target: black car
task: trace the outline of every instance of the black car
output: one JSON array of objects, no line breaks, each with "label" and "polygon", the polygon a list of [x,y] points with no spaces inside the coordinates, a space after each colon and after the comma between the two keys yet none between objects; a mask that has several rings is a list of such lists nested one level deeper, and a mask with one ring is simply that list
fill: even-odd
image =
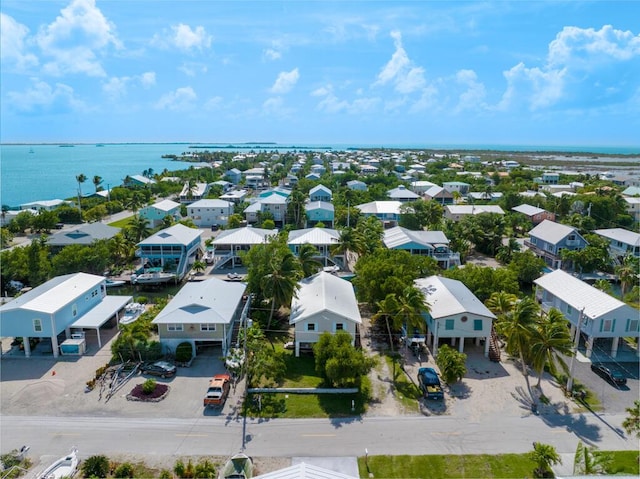
[{"label": "black car", "polygon": [[176,366],[166,361],[156,361],[158,362],[148,363],[143,365],[140,369],[142,373],[147,374],[159,376],[162,378],[170,377],[175,375],[177,371]]},{"label": "black car", "polygon": [[619,372],[611,369],[601,364],[596,363],[592,363],[591,368],[594,372],[614,385],[619,386],[625,385],[627,381],[625,377]]}]

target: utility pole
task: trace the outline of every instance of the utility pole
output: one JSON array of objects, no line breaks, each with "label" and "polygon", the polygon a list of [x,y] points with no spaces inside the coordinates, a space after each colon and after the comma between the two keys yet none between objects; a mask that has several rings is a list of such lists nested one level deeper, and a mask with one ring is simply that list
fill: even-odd
[{"label": "utility pole", "polygon": [[581,332],[581,325],[583,320],[584,314],[584,307],[582,307],[579,314],[578,319],[573,348],[572,347],[573,353],[570,362],[569,373],[566,387],[568,394],[572,394],[573,382],[573,378],[575,358],[578,352],[578,348]]}]

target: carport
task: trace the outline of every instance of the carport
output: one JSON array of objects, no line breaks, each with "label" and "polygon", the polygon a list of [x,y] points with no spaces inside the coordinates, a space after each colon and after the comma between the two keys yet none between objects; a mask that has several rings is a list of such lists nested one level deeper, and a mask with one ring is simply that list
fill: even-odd
[{"label": "carport", "polygon": [[72,328],[85,329],[95,329],[97,334],[98,345],[101,349],[102,346],[100,334],[100,329],[109,319],[115,315],[118,320],[117,313],[124,308],[126,304],[132,301],[133,296],[105,296],[101,302],[71,325]]}]

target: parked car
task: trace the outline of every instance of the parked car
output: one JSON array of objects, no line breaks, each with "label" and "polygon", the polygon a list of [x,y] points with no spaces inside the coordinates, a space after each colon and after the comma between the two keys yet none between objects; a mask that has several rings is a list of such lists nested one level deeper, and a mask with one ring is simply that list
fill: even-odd
[{"label": "parked car", "polygon": [[216,374],[210,381],[209,386],[204,398],[203,403],[204,407],[222,407],[229,393],[230,387],[230,382],[231,378],[229,374]]},{"label": "parked car", "polygon": [[140,369],[143,374],[147,374],[159,376],[162,378],[170,377],[175,375],[177,371],[176,366],[166,361],[156,361],[156,362],[144,364]]},{"label": "parked car", "polygon": [[592,363],[591,368],[594,372],[603,378],[616,386],[621,386],[626,384],[627,380],[621,372],[613,370],[600,363]]},{"label": "parked car", "polygon": [[419,385],[424,395],[428,399],[443,399],[443,392],[437,372],[432,368],[423,367],[418,370],[418,379]]}]

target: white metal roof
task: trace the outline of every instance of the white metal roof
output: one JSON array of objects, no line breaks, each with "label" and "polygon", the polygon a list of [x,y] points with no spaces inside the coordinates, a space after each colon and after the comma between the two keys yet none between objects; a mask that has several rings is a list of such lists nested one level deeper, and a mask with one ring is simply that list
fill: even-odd
[{"label": "white metal roof", "polygon": [[267,243],[269,239],[269,237],[277,235],[278,231],[277,229],[264,229],[247,226],[242,228],[237,228],[223,231],[213,240],[212,245],[251,245]]},{"label": "white metal roof", "polygon": [[105,277],[84,273],[76,273],[56,277],[24,294],[16,298],[9,303],[0,307],[0,312],[19,308],[42,312],[48,314],[53,314],[79,297],[106,281]]},{"label": "white metal roof", "polygon": [[638,311],[634,309],[617,299],[561,270],[556,270],[542,276],[534,281],[535,283],[578,311],[584,307],[584,314],[588,317],[593,319],[623,307],[629,308],[638,317]]},{"label": "white metal roof", "polygon": [[594,230],[594,233],[612,240],[620,241],[622,243],[632,246],[640,246],[640,234],[638,233],[621,228],[613,228],[609,229],[600,229]]},{"label": "white metal roof", "polygon": [[493,319],[496,319],[495,315],[460,281],[438,276],[431,276],[427,278],[416,279],[414,283],[424,294],[427,302],[430,308],[430,314],[435,319],[447,317],[458,314],[466,313]]},{"label": "white metal roof", "polygon": [[339,242],[340,238],[340,234],[337,230],[328,228],[305,228],[307,229],[293,230],[289,232],[288,240],[288,244],[293,245],[305,244],[306,243],[316,245],[335,244]]},{"label": "white metal roof", "polygon": [[330,195],[332,194],[332,190],[327,187],[321,184],[318,185],[310,189],[309,194],[309,196],[311,196],[315,193],[319,192],[319,191],[328,193]]},{"label": "white metal roof", "polygon": [[475,215],[483,213],[504,214],[504,212],[500,206],[496,205],[446,205],[445,208],[453,215]]},{"label": "white metal roof", "polygon": [[350,282],[326,272],[320,272],[301,281],[297,296],[293,298],[291,306],[290,325],[325,312],[329,312],[359,324],[362,322],[353,286]]},{"label": "white metal roof", "polygon": [[545,210],[541,208],[532,205],[526,204],[522,204],[520,205],[512,208],[512,210],[526,215],[528,216],[532,216],[545,212]]},{"label": "white metal roof", "polygon": [[178,323],[213,324],[230,324],[241,301],[247,285],[239,282],[227,282],[214,278],[200,282],[188,282],[171,300],[152,322],[156,324]]},{"label": "white metal roof", "polygon": [[399,226],[397,226],[384,231],[383,240],[386,247],[390,249],[401,246],[410,242],[414,242],[426,246],[432,246],[435,244],[449,244],[449,241],[446,236],[442,231],[413,231]]},{"label": "white metal roof", "polygon": [[105,296],[100,303],[83,315],[75,322],[70,326],[76,328],[99,328],[117,312],[134,298],[131,296]]},{"label": "white metal roof", "polygon": [[549,243],[556,244],[564,238],[573,233],[577,233],[576,228],[545,219],[538,225],[528,232],[530,236],[541,239]]},{"label": "white metal roof", "polygon": [[167,199],[160,201],[150,206],[154,208],[163,211],[170,211],[181,206],[180,203]]},{"label": "white metal roof", "polygon": [[218,199],[201,199],[190,204],[187,208],[228,208],[233,206],[233,203],[224,200]]},{"label": "white metal roof", "polygon": [[364,214],[400,214],[400,207],[402,203],[398,201],[374,201],[368,203],[362,204],[355,206]]},{"label": "white metal roof", "polygon": [[202,231],[198,229],[191,228],[178,223],[168,228],[164,229],[141,241],[138,245],[176,244],[188,245],[197,238],[200,238]]},{"label": "white metal roof", "polygon": [[254,479],[358,479],[354,476],[348,475],[318,466],[313,465],[303,462],[281,469],[263,474],[254,477]]},{"label": "white metal roof", "polygon": [[330,211],[334,211],[334,206],[332,203],[323,201],[312,201],[314,202],[309,202],[305,205],[305,209],[306,211],[322,209],[323,210]]},{"label": "white metal roof", "polygon": [[387,195],[391,198],[406,198],[417,199],[421,197],[412,191],[408,189],[403,185],[399,185],[398,187],[387,191]]}]

